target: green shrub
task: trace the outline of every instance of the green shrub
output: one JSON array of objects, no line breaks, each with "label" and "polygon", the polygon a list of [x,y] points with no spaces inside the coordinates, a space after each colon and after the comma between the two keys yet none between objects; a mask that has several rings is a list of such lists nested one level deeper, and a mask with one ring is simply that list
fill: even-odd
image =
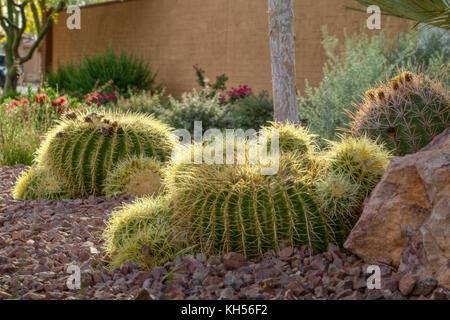
[{"label": "green shrub", "polygon": [[65,89],[66,92],[81,92],[86,94],[111,81],[121,93],[127,93],[129,89],[148,90],[153,93],[158,91],[162,88],[156,84],[156,78],[157,74],[153,73],[149,65],[145,63],[143,57],[139,58],[129,55],[123,49],[120,55],[115,53],[111,46],[107,50],[101,51],[91,56],[85,55],[82,61],[76,64],[71,63],[65,66],[59,65],[57,71],[50,71],[47,77],[47,84],[53,88]]},{"label": "green shrub", "polygon": [[[424,31],[419,32],[412,30],[407,33],[399,33],[397,41],[392,41],[383,31],[378,35],[372,36],[370,42],[366,33],[345,38],[345,46],[342,53],[337,53],[338,38],[328,35],[325,27],[323,45],[328,58],[323,68],[324,78],[317,88],[311,88],[307,82],[304,94],[298,94],[299,114],[303,122],[311,127],[312,132],[326,139],[336,139],[336,127],[346,127],[350,120],[343,110],[350,107],[353,102],[357,104],[361,103],[364,92],[377,83],[393,76],[398,72],[398,68],[410,70],[414,72],[423,67],[427,74],[438,72],[438,76],[442,76],[449,59],[448,42],[443,41],[440,34],[430,34]],[[448,76],[443,81],[448,84],[450,80]]]},{"label": "green shrub", "polygon": [[120,112],[130,112],[141,113],[149,115],[153,115],[157,118],[161,120],[165,120],[164,116],[167,111],[168,106],[167,98],[160,94],[151,94],[147,92],[141,92],[132,94],[128,97],[120,97],[116,103],[111,104],[107,105],[107,109],[116,110]]},{"label": "green shrub", "polygon": [[431,79],[423,73],[416,75],[409,72],[405,72],[392,79],[386,84],[381,85],[376,89],[368,90],[362,104],[356,107],[356,112],[351,116],[354,120],[351,124],[350,132],[356,135],[366,135],[372,138],[381,141],[398,156],[416,152],[427,145],[436,136],[450,126],[450,107],[448,90],[443,88],[440,80]]},{"label": "green shrub", "polygon": [[181,99],[179,100],[169,96],[169,107],[163,111],[163,113],[159,118],[171,126],[177,129],[185,128],[193,134],[194,126],[194,121],[201,121],[203,131],[204,131],[210,128],[225,128],[228,126],[228,122],[226,118],[227,112],[227,107],[220,104],[217,94],[211,97],[207,97],[194,89],[193,92],[183,93]]},{"label": "green shrub", "polygon": [[245,130],[249,129],[253,129],[257,130],[268,123],[268,122],[273,120],[273,103],[269,96],[268,92],[264,91],[256,97],[252,95],[244,98],[239,99],[232,105],[226,106],[229,110],[226,118],[228,123],[234,128],[241,128]]}]

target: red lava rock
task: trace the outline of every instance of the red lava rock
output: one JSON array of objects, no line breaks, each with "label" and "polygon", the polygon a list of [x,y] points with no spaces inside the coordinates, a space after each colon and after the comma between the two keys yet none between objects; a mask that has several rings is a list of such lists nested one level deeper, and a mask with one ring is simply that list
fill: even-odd
[{"label": "red lava rock", "polygon": [[296,282],[291,282],[291,283],[287,285],[287,288],[292,291],[293,294],[298,297],[299,296],[306,294],[307,291],[305,289],[300,283]]},{"label": "red lava rock", "polygon": [[158,280],[159,279],[163,276],[167,274],[167,270],[163,267],[157,267],[152,270],[151,275],[152,275],[154,279]]},{"label": "red lava rock", "polygon": [[[10,190],[24,166],[0,167],[0,257],[0,299],[9,299],[13,296],[22,299],[190,299],[337,299],[354,300],[368,298],[400,300],[406,298],[396,287],[396,281],[402,280],[405,288],[405,279],[390,266],[388,261],[379,262],[382,273],[382,290],[372,293],[366,289],[365,274],[361,272],[364,262],[355,256],[345,254],[331,243],[327,252],[310,257],[308,246],[297,248],[285,247],[276,254],[266,253],[262,258],[248,262],[244,256],[234,253],[206,258],[202,255],[180,256],[169,262],[150,271],[143,271],[130,261],[112,271],[108,271],[103,260],[101,235],[110,212],[124,201],[133,201],[124,197],[107,201],[103,198],[51,201],[16,201],[11,198]],[[414,283],[408,293],[415,299],[449,299],[448,291],[439,286],[435,287],[431,280]],[[78,265],[81,269],[82,290],[70,290],[65,283],[69,276],[66,271],[69,264]],[[173,277],[165,277],[170,273]],[[417,256],[411,255],[410,260]]]},{"label": "red lava rock", "polygon": [[223,283],[223,279],[217,276],[207,276],[202,283],[202,285],[206,287],[206,286],[217,285]]},{"label": "red lava rock", "polygon": [[399,282],[399,289],[402,294],[406,296],[410,294],[414,288],[414,287],[416,283],[416,279],[415,279],[408,273],[404,275]]},{"label": "red lava rock", "polygon": [[294,248],[290,247],[286,247],[278,253],[279,258],[282,260],[286,260],[294,254]]},{"label": "red lava rock", "polygon": [[438,283],[436,279],[432,278],[424,278],[426,279],[421,279],[416,282],[415,287],[412,293],[412,295],[416,295],[414,296],[420,295],[427,296],[433,292],[433,290],[437,287]]},{"label": "red lava rock", "polygon": [[349,295],[346,296],[341,299],[342,300],[362,300],[364,298],[363,294],[358,291],[355,291],[353,292]]},{"label": "red lava rock", "polygon": [[232,252],[225,254],[222,259],[225,269],[230,270],[234,270],[238,269],[243,266],[247,263],[247,260],[242,254]]},{"label": "red lava rock", "polygon": [[353,280],[353,289],[356,290],[357,290],[368,287],[367,286],[367,282],[366,279],[361,278],[356,276]]},{"label": "red lava rock", "polygon": [[0,291],[0,300],[2,300],[9,299],[11,296],[12,295],[3,291]]},{"label": "red lava rock", "polygon": [[142,286],[142,285],[145,281],[146,280],[152,277],[152,274],[148,272],[143,271],[139,271],[134,279],[134,284],[139,285],[137,286]]}]

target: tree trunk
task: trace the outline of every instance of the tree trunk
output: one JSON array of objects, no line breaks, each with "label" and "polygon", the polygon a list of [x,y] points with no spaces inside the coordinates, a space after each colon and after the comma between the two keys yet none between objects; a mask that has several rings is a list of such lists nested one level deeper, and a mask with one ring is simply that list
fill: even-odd
[{"label": "tree trunk", "polygon": [[16,91],[18,82],[18,77],[17,68],[14,63],[14,59],[9,52],[11,52],[11,51],[7,45],[6,47],[5,62],[5,66],[7,70],[7,74],[5,77],[5,81],[3,91],[3,96],[7,95],[9,91]]},{"label": "tree trunk", "polygon": [[295,73],[295,53],[293,27],[294,19],[294,15],[292,7],[292,0],[269,0],[269,33],[271,54],[272,74],[274,109],[274,117],[276,122],[287,123],[285,122],[299,123],[298,109],[296,98]]}]

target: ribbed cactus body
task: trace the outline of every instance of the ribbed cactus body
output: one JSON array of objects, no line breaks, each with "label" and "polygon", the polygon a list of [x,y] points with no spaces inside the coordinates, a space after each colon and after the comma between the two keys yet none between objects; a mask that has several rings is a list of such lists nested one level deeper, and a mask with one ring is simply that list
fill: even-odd
[{"label": "ribbed cactus body", "polygon": [[278,134],[279,142],[279,147],[280,153],[296,152],[300,154],[306,154],[315,152],[317,147],[314,141],[314,135],[309,133],[308,129],[296,124],[290,123],[281,124],[274,122],[270,122],[269,126],[264,127],[260,130],[260,134],[266,134],[268,139],[268,145],[270,148],[271,137]]},{"label": "ribbed cactus body", "polygon": [[13,198],[17,200],[28,200],[51,199],[58,199],[69,198],[70,194],[66,189],[66,183],[58,176],[53,175],[48,171],[39,167],[33,167],[22,172],[21,176],[17,180],[15,186],[12,191]]},{"label": "ribbed cactus body", "polygon": [[349,131],[356,135],[365,134],[373,139],[377,139],[383,142],[389,149],[394,151],[396,155],[403,155],[416,152],[427,144],[450,125],[450,110],[448,89],[443,88],[440,81],[431,80],[423,74],[415,75],[409,72],[405,72],[390,80],[388,84],[382,85],[378,88],[367,91],[365,99],[361,106],[356,106],[357,112],[352,116],[354,120]]},{"label": "ribbed cactus body", "polygon": [[282,243],[297,247],[304,245],[309,246],[313,252],[320,252],[327,249],[328,237],[325,222],[307,187],[302,182],[292,179],[285,180],[278,177],[262,177],[257,167],[241,166],[190,165],[173,173],[170,169],[166,172],[170,197],[174,205],[175,219],[181,223],[188,229],[194,243],[199,243],[203,252],[207,255],[233,251],[241,253],[249,257],[261,256],[267,250],[277,250]]},{"label": "ribbed cactus body", "polygon": [[136,262],[141,268],[148,270],[174,259],[178,255],[186,254],[190,248],[187,246],[182,232],[177,232],[170,220],[171,211],[167,199],[163,197],[156,198],[145,198],[139,199],[131,204],[126,204],[112,213],[103,234],[104,244],[104,251],[106,256],[110,258],[112,267],[117,267],[128,261]]},{"label": "ribbed cactus body", "polygon": [[64,178],[75,195],[83,196],[102,193],[103,184],[107,174],[119,161],[132,155],[143,155],[156,158],[162,161],[168,159],[175,140],[168,127],[157,120],[146,116],[127,114],[118,114],[112,113],[103,115],[91,114],[73,114],[69,115],[48,133],[43,144],[38,152],[37,161],[41,166],[45,167]]},{"label": "ribbed cactus body", "polygon": [[323,154],[328,166],[327,170],[331,173],[346,175],[352,182],[360,186],[360,196],[362,200],[367,197],[372,190],[380,180],[385,170],[389,164],[391,155],[383,146],[370,139],[365,136],[360,137],[342,136],[339,141],[330,142],[330,148]]},{"label": "ribbed cactus body", "polygon": [[105,179],[103,191],[107,199],[117,196],[123,195],[132,196],[138,196],[138,197],[155,195],[161,191],[162,187],[160,173],[162,167],[160,162],[154,158],[138,156],[132,156],[119,162],[112,171],[108,172],[106,179]]},{"label": "ribbed cactus body", "polygon": [[330,237],[330,241],[342,247],[348,235],[354,226],[360,216],[363,200],[361,196],[361,185],[354,182],[348,175],[343,173],[330,172],[321,179],[315,182],[314,187],[314,196],[322,213],[326,219]]}]

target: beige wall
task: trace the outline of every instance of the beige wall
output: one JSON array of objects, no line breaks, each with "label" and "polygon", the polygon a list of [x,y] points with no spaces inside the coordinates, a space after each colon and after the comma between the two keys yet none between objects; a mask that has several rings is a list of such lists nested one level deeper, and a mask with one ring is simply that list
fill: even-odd
[{"label": "beige wall", "polygon": [[[213,80],[217,74],[226,73],[230,79],[228,87],[247,84],[256,92],[263,89],[271,90],[271,76],[267,13],[267,0],[131,0],[127,1],[86,7],[81,9],[81,30],[68,30],[66,26],[66,14],[61,14],[53,33],[52,66],[56,68],[58,60],[65,64],[71,59],[81,59],[84,51],[91,53],[108,46],[111,40],[114,48],[119,50],[123,47],[131,53],[144,56],[159,73],[158,79],[166,85],[169,93],[177,95],[196,86],[192,65],[199,64]],[[321,27],[327,23],[330,32],[342,39],[345,27],[348,34],[362,30],[366,22],[367,14],[346,10],[345,5],[355,6],[356,2],[352,0],[294,0],[295,20],[297,87],[303,90],[306,77],[313,84],[317,84],[322,77],[322,67],[326,57],[321,44],[322,37]],[[406,29],[406,21],[382,17],[382,27],[396,34],[397,30]],[[378,32],[367,30],[370,34]]]},{"label": "beige wall", "polygon": [[[32,58],[23,64],[23,69],[24,75],[23,82],[37,82],[40,80],[41,66],[41,60],[40,53],[37,48],[33,54]],[[19,51],[22,56],[26,55],[29,51],[35,39],[26,39],[20,44]]]}]

